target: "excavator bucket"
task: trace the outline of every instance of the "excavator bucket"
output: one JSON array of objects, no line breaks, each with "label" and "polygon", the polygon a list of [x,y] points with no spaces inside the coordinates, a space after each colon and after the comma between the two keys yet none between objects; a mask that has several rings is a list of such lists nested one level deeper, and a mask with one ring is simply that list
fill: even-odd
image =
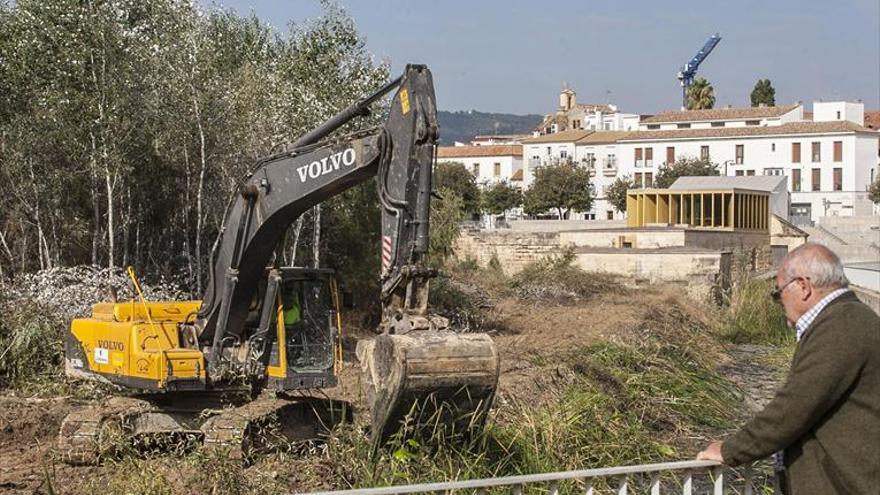
[{"label": "excavator bucket", "polygon": [[372,420],[372,438],[375,448],[383,445],[399,432],[408,437],[412,435],[435,437],[439,434],[444,441],[466,438],[473,432],[482,428],[497,387],[499,372],[499,358],[494,343],[486,334],[459,334],[449,331],[419,331],[405,334],[383,334],[372,340],[363,340],[358,343],[357,354],[364,374]]}]

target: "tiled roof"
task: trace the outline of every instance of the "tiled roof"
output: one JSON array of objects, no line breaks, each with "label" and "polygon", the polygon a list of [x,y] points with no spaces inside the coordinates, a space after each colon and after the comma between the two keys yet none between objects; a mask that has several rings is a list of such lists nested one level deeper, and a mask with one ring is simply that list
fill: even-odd
[{"label": "tiled roof", "polygon": [[649,141],[665,139],[685,139],[708,138],[743,137],[773,135],[808,134],[840,132],[859,132],[876,133],[870,129],[848,121],[831,121],[827,122],[796,122],[775,126],[757,126],[693,129],[641,131],[631,133],[628,137],[620,139],[618,141]]},{"label": "tiled roof", "polygon": [[511,178],[511,181],[522,181],[523,179],[523,169],[517,169],[513,174]]},{"label": "tiled roof", "polygon": [[522,140],[522,144],[560,143],[558,142],[574,142],[579,140],[594,132],[589,130],[569,130],[535,137]]},{"label": "tiled roof", "polygon": [[880,130],[880,110],[868,110],[864,112],[864,119],[865,127],[875,130]]},{"label": "tiled roof", "polygon": [[577,144],[607,144],[614,143],[629,136],[633,131],[596,131],[582,138],[575,142]]},{"label": "tiled roof", "polygon": [[798,104],[786,105],[788,106],[769,107],[727,108],[703,110],[677,111],[664,112],[644,119],[640,122],[645,124],[709,121],[743,119],[754,119],[776,117],[783,115],[797,108]]},{"label": "tiled roof", "polygon": [[522,157],[522,145],[489,145],[487,146],[444,146],[438,147],[437,154],[438,158],[456,158],[479,157],[502,156],[513,156]]}]

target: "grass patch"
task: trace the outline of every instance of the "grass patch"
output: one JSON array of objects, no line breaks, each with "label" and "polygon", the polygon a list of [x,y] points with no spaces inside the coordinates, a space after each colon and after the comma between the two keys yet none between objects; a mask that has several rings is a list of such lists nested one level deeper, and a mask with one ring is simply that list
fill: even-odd
[{"label": "grass patch", "polygon": [[726,316],[721,334],[724,339],[732,343],[741,344],[790,345],[794,340],[794,333],[787,325],[782,306],[773,302],[769,294],[775,287],[775,282],[771,280],[758,280],[743,274],[736,281],[730,294],[728,312]]}]

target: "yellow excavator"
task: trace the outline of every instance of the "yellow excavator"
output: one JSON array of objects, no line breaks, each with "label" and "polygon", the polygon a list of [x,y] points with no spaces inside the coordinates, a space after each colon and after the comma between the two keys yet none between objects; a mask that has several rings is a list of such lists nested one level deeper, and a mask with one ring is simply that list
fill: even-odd
[{"label": "yellow excavator", "polygon": [[[231,446],[242,451],[259,447],[258,434],[270,421],[291,440],[313,438],[332,421],[314,390],[336,387],[342,358],[339,290],[332,270],[280,266],[278,253],[288,227],[311,207],[369,179],[376,178],[381,206],[381,289],[382,317],[376,337],[358,342],[357,353],[367,391],[374,445],[379,445],[396,434],[414,413],[443,422],[458,432],[480,423],[490,405],[498,383],[499,357],[488,335],[455,333],[446,319],[428,311],[429,280],[438,272],[424,263],[428,247],[432,176],[438,131],[432,73],[423,65],[407,65],[404,74],[299,138],[283,152],[258,160],[226,210],[222,231],[212,254],[211,276],[202,301],[148,302],[142,297],[123,302],[105,302],[94,305],[91,317],[74,320],[65,341],[65,369],[68,376],[110,382],[134,393],[73,411],[62,423],[58,446],[64,459],[73,464],[94,463],[111,447],[110,432],[121,433],[136,444],[138,438],[181,435],[211,445]],[[331,137],[332,133],[356,117],[367,115],[372,104],[395,91],[384,125],[352,135]],[[247,400],[230,403],[229,397],[240,397],[245,390]]]}]

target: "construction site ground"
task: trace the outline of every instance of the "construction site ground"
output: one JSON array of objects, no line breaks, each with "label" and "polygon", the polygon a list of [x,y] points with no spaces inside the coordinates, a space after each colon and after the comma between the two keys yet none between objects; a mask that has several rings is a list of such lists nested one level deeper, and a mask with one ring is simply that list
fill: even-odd
[{"label": "construction site ground", "polygon": [[[636,302],[631,294],[624,298],[617,294],[600,295],[582,304],[557,305],[506,298],[497,299],[492,310],[506,329],[493,335],[503,360],[496,409],[502,410],[512,404],[539,404],[554,400],[571,380],[571,372],[555,362],[555,357],[578,347],[598,342],[623,338],[627,332],[637,332],[641,322],[657,317],[657,311],[668,311],[670,301],[682,297],[676,290],[652,289],[638,292]],[[54,449],[60,423],[67,413],[84,401],[70,396],[15,396],[7,394],[0,398],[0,492],[24,493],[83,493],[97,481],[113,476],[114,463],[95,466],[72,467],[60,462]],[[748,349],[739,351],[734,347],[719,356],[725,356],[719,363],[735,381],[739,381],[751,405],[765,401],[779,379],[780,375],[749,358],[755,354]],[[329,396],[350,401],[358,408],[363,406],[358,363],[347,361],[341,373],[341,386],[327,391]],[[284,485],[296,489],[299,473],[295,457],[283,463],[271,460],[249,467],[285,480]],[[678,311],[689,311],[692,319],[710,319],[702,303],[675,304]],[[352,345],[355,338],[349,338],[346,346]],[[695,448],[701,439],[692,440]],[[321,474],[312,472],[307,475],[313,477]],[[266,462],[278,464],[267,467]]]}]

